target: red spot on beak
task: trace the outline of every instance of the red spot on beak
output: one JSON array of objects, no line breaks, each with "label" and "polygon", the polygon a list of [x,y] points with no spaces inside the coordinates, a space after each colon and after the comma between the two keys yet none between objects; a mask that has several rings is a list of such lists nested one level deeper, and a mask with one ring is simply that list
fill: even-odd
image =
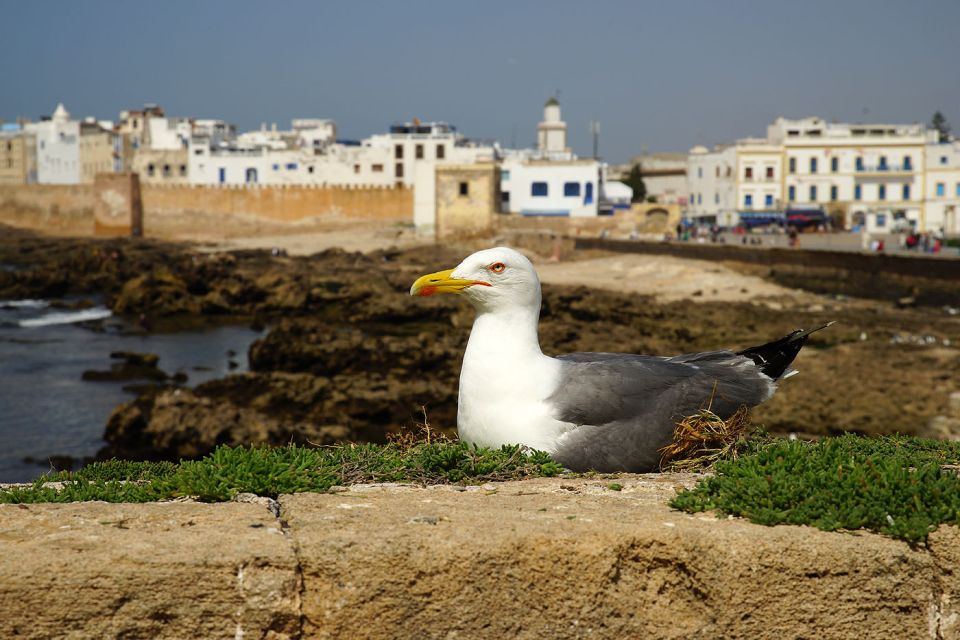
[{"label": "red spot on beak", "polygon": [[430,296],[436,293],[436,287],[432,286],[425,286],[418,291],[418,295],[422,297]]}]

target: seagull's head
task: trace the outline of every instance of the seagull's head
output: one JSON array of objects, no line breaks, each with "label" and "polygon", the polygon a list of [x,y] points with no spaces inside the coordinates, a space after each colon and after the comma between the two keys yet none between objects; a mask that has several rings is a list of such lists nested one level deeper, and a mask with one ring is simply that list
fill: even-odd
[{"label": "seagull's head", "polygon": [[455,293],[464,296],[480,311],[491,312],[521,308],[539,310],[541,299],[540,283],[532,262],[519,252],[505,246],[477,252],[467,257],[456,268],[425,275],[416,280],[409,293],[414,296],[428,296],[440,293]]}]

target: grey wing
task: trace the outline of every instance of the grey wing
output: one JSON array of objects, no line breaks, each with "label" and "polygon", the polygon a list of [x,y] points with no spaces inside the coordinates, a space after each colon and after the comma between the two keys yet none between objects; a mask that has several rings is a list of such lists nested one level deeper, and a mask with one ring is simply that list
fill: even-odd
[{"label": "grey wing", "polygon": [[726,418],[743,405],[754,406],[768,399],[775,389],[775,382],[759,370],[751,359],[728,351],[718,351],[684,355],[671,358],[625,354],[577,353],[558,357],[562,364],[560,385],[548,401],[554,406],[556,419],[578,425],[563,436],[554,455],[565,466],[574,470],[623,471],[643,472],[655,470],[659,462],[659,450],[671,441],[675,422],[708,405],[717,415]]}]

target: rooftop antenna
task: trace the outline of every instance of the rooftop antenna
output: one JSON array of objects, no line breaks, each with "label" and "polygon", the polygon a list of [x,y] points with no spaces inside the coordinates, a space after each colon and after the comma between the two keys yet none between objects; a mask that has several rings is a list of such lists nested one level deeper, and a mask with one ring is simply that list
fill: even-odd
[{"label": "rooftop antenna", "polygon": [[594,160],[598,159],[599,138],[600,130],[600,121],[593,119],[590,123],[590,129],[593,139],[593,158]]}]

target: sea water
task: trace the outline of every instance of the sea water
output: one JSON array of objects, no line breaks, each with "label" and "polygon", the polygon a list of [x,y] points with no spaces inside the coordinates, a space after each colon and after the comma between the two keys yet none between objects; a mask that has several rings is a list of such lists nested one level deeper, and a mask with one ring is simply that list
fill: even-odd
[{"label": "sea water", "polygon": [[53,308],[46,300],[0,300],[0,482],[27,482],[49,469],[49,465],[25,462],[26,457],[44,462],[50,455],[67,455],[80,459],[93,456],[104,443],[102,438],[108,417],[116,406],[133,398],[134,394],[122,389],[136,381],[114,382],[83,381],[81,377],[84,370],[109,370],[114,361],[108,355],[113,351],[155,352],[160,358],[159,367],[168,374],[186,373],[189,386],[248,370],[247,351],[250,344],[263,333],[241,326],[222,326],[192,332],[140,334],[130,332],[131,327],[102,306],[73,310]]}]

